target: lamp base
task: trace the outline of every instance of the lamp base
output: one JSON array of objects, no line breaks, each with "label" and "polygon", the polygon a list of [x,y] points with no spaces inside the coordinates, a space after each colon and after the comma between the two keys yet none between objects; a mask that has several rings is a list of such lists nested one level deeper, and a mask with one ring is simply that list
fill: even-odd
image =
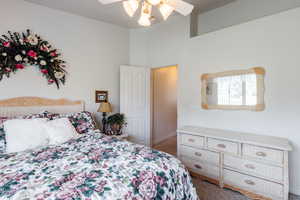
[{"label": "lamp base", "polygon": [[106,116],[107,116],[106,112],[103,112],[102,117],[103,115],[102,122],[102,131],[105,135],[106,131],[106,125],[107,121]]}]

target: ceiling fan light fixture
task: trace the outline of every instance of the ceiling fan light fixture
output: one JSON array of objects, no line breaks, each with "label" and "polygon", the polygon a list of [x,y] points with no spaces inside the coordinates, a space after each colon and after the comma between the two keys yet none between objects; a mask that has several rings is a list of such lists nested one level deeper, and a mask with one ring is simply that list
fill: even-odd
[{"label": "ceiling fan light fixture", "polygon": [[144,15],[142,15],[139,20],[139,22],[138,20],[139,25],[144,26],[151,26],[151,21],[149,17]]},{"label": "ceiling fan light fixture", "polygon": [[142,3],[141,14],[140,18],[138,21],[139,24],[143,26],[150,26],[151,24],[155,19],[151,14],[152,10],[153,5],[154,6],[158,8],[163,18],[163,20],[167,20],[170,15],[175,11],[185,16],[189,15],[193,11],[194,5],[189,3],[184,0],[97,0],[103,4],[108,4],[118,2],[122,2],[125,12],[131,17],[133,17],[138,9],[140,8],[139,4]]},{"label": "ceiling fan light fixture", "polygon": [[133,16],[138,8],[139,7],[139,3],[138,0],[125,0],[127,1],[123,1],[123,7],[127,14],[131,17],[133,17]]},{"label": "ceiling fan light fixture", "polygon": [[140,18],[138,22],[141,26],[150,26],[151,24],[151,19],[150,21],[152,9],[152,5],[145,1],[144,1],[142,5],[141,17]]},{"label": "ceiling fan light fixture", "polygon": [[160,4],[161,0],[147,0],[151,5],[155,6],[159,4]]},{"label": "ceiling fan light fixture", "polygon": [[142,5],[141,14],[142,15],[148,15],[150,18],[152,10],[152,5],[150,4],[146,1],[144,1]]},{"label": "ceiling fan light fixture", "polygon": [[160,4],[159,8],[161,15],[162,15],[164,20],[165,20],[171,15],[174,10],[175,9],[171,6],[165,3],[161,3],[163,4]]}]

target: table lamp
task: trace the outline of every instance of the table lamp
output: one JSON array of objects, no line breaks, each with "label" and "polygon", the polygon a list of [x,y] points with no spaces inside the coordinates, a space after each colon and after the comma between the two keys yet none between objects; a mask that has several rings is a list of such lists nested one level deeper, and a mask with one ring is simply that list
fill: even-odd
[{"label": "table lamp", "polygon": [[110,103],[108,102],[105,102],[101,103],[97,111],[100,112],[104,113],[101,115],[103,116],[102,123],[102,132],[105,133],[106,131],[106,124],[107,120],[106,119],[107,113],[112,112],[112,108]]}]

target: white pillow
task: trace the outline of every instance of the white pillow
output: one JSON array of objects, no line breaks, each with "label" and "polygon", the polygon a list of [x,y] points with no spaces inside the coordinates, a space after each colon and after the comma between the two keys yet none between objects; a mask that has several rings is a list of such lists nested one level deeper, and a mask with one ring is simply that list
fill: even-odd
[{"label": "white pillow", "polygon": [[35,148],[41,146],[47,145],[49,142],[48,136],[46,132],[45,133],[44,125],[42,125],[46,123],[47,119],[43,119],[39,118],[40,119],[15,119],[4,122],[4,128],[6,140],[6,152],[9,153],[17,152]]},{"label": "white pillow", "polygon": [[44,122],[45,130],[49,138],[49,144],[54,145],[60,144],[65,142],[73,138],[75,138],[79,136],[79,135],[74,127],[71,123],[68,118],[60,118],[58,119],[52,120],[45,123]]}]

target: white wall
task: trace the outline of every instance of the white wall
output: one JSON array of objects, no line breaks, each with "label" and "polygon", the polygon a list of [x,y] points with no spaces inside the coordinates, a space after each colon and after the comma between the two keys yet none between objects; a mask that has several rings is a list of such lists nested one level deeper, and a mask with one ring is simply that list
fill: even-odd
[{"label": "white wall", "polygon": [[1,0],[0,25],[0,33],[3,34],[9,30],[14,31],[23,31],[29,28],[30,29],[52,43],[54,47],[60,49],[63,55],[63,59],[67,61],[69,74],[67,78],[66,85],[57,90],[55,86],[48,86],[44,77],[33,67],[28,67],[25,71],[20,71],[13,75],[9,79],[5,79],[0,82],[0,99],[21,96],[37,96],[55,98],[68,98],[74,100],[80,99],[85,101],[87,105],[87,110],[94,112],[98,106],[94,102],[95,90],[109,90],[109,94],[110,100],[115,108],[115,112],[119,110],[119,65],[129,63],[129,30],[113,25],[69,14],[33,4],[18,0]]},{"label": "white wall", "polygon": [[[131,40],[131,53],[137,52],[138,48],[143,50],[146,56],[147,63],[137,63],[141,60],[135,59],[135,55],[131,55],[131,64],[135,65],[158,66],[170,65],[175,63],[179,64],[178,125],[194,125],[243,131],[288,138],[294,146],[294,150],[290,155],[290,188],[293,193],[300,194],[300,162],[299,158],[300,152],[300,92],[300,67],[299,53],[300,49],[300,28],[299,24],[300,14],[300,8],[288,11],[210,33],[190,39],[186,28],[190,22],[184,18],[173,18],[163,26],[158,24],[149,29],[147,33],[137,30],[131,32],[135,37],[143,38],[144,43],[136,43]],[[236,69],[246,69],[254,66],[263,66],[266,70],[266,92],[265,96],[266,104],[266,110],[262,112],[238,111],[207,111],[201,109],[200,84],[200,74],[205,73]],[[148,47],[143,49],[139,46]]]},{"label": "white wall", "polygon": [[134,65],[149,66],[158,67],[176,64],[179,63],[183,53],[183,46],[185,45],[185,41],[189,39],[189,17],[183,17],[178,15],[176,16],[171,16],[168,20],[145,29],[130,29],[130,63]]},{"label": "white wall", "polygon": [[233,2],[221,7],[203,13],[198,16],[198,35],[217,30],[234,25],[240,24],[248,21],[256,19],[283,11],[300,6],[300,0],[235,0]]}]

